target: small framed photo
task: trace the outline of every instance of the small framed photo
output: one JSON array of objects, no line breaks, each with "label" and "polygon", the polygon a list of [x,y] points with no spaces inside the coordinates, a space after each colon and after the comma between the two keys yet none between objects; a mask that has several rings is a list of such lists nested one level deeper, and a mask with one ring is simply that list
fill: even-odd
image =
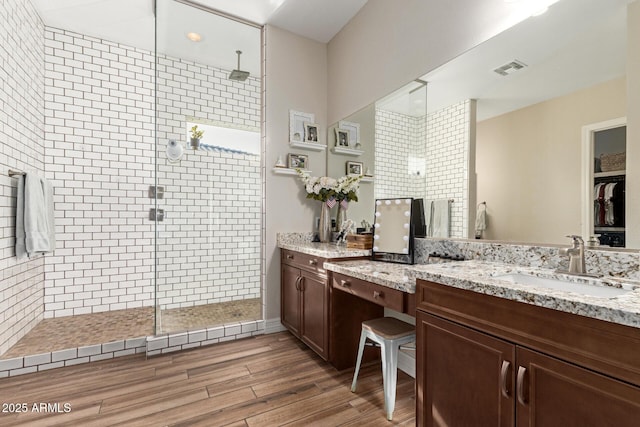
[{"label": "small framed photo", "polygon": [[303,142],[305,134],[305,123],[312,123],[316,120],[314,114],[290,110],[290,142]]},{"label": "small framed photo", "polygon": [[350,138],[349,131],[345,129],[339,128],[335,128],[336,142],[336,146],[339,147],[348,147],[349,145]]},{"label": "small framed photo", "polygon": [[346,174],[349,175],[363,175],[363,163],[359,162],[347,161],[346,164]]},{"label": "small framed photo", "polygon": [[305,122],[304,124],[305,136],[305,142],[310,142],[317,143],[318,141],[318,125],[314,123],[309,123]]},{"label": "small framed photo", "polygon": [[349,135],[348,140],[348,145],[356,148],[360,145],[360,125],[359,123],[344,121],[338,121],[338,128],[348,132]]},{"label": "small framed photo", "polygon": [[294,169],[298,168],[303,169],[308,169],[308,156],[306,155],[295,154],[289,153],[287,157],[287,168]]}]

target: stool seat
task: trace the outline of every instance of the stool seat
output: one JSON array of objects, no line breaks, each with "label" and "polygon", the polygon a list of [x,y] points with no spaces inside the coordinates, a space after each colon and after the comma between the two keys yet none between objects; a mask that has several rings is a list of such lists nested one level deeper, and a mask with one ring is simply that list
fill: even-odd
[{"label": "stool seat", "polygon": [[385,410],[388,420],[392,420],[392,417],[395,405],[397,374],[397,361],[398,351],[401,346],[410,342],[415,341],[416,337],[415,330],[415,326],[391,317],[383,317],[362,322],[362,328],[357,359],[351,390],[352,392],[356,392],[357,378],[361,364],[363,354],[367,339],[372,341],[380,346],[381,350]]},{"label": "stool seat", "polygon": [[362,328],[370,331],[385,339],[389,340],[396,339],[410,335],[415,335],[415,326],[412,325],[392,317],[383,317],[362,322]]}]

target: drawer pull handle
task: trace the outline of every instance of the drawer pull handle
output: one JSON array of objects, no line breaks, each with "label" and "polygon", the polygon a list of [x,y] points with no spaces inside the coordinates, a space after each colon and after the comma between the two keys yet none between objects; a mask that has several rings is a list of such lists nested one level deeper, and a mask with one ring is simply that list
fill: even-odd
[{"label": "drawer pull handle", "polygon": [[287,257],[285,258],[289,259],[293,259],[294,257],[293,255],[289,254],[285,256]]},{"label": "drawer pull handle", "polygon": [[507,386],[507,378],[510,366],[510,362],[505,360],[502,363],[500,378],[501,388],[501,393],[503,397],[508,398],[509,398],[509,392]]},{"label": "drawer pull handle", "polygon": [[308,261],[310,265],[315,266],[317,265],[317,260],[310,260]]},{"label": "drawer pull handle", "polygon": [[373,298],[376,299],[381,298],[383,295],[383,293],[378,291],[374,291],[373,294]]},{"label": "drawer pull handle", "polygon": [[344,287],[348,287],[350,286],[350,282],[345,280],[341,280],[340,283],[341,286]]},{"label": "drawer pull handle", "polygon": [[524,379],[526,372],[526,368],[520,366],[518,367],[517,380],[517,398],[518,402],[522,405],[526,405],[527,402],[524,393]]}]

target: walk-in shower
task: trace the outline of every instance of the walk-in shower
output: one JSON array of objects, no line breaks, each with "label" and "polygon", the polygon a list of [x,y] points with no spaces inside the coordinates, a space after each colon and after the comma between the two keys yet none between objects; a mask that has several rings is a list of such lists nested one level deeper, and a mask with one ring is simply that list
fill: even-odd
[{"label": "walk-in shower", "polygon": [[[14,132],[2,140],[1,167],[45,175],[54,185],[57,248],[53,254],[17,262],[9,242],[3,252],[3,278],[0,302],[13,301],[18,305],[0,304],[0,314],[5,320],[0,328],[0,373],[14,374],[138,352],[155,354],[258,333],[263,313],[262,293],[263,173],[261,140],[262,92],[261,72],[262,29],[182,0],[160,0],[122,12],[120,22],[104,22],[92,32],[73,25],[48,24],[55,11],[42,0],[9,0],[0,5],[3,27],[18,33],[29,25],[31,37],[7,48],[6,69],[22,69],[24,60],[38,72],[16,77],[15,87],[24,87],[26,94],[2,90],[34,130],[21,139],[25,153],[9,148],[18,142]],[[240,49],[249,76],[243,81],[227,79],[235,65],[227,53]],[[89,0],[70,7],[92,9],[86,19],[100,19],[110,7],[108,0],[97,4]],[[15,180],[6,176],[0,183],[13,198],[2,218],[15,216]],[[205,130],[200,149],[188,151],[189,129],[195,125]],[[32,366],[28,355],[43,355]],[[197,33],[200,41],[194,41],[187,33]]]}]

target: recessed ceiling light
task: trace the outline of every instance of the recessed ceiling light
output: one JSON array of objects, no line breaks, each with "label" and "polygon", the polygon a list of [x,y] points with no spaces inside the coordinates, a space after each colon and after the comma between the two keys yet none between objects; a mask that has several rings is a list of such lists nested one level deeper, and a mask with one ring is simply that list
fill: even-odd
[{"label": "recessed ceiling light", "polygon": [[198,42],[202,40],[202,36],[199,34],[194,32],[190,32],[186,34],[186,36],[187,38],[194,42]]}]

